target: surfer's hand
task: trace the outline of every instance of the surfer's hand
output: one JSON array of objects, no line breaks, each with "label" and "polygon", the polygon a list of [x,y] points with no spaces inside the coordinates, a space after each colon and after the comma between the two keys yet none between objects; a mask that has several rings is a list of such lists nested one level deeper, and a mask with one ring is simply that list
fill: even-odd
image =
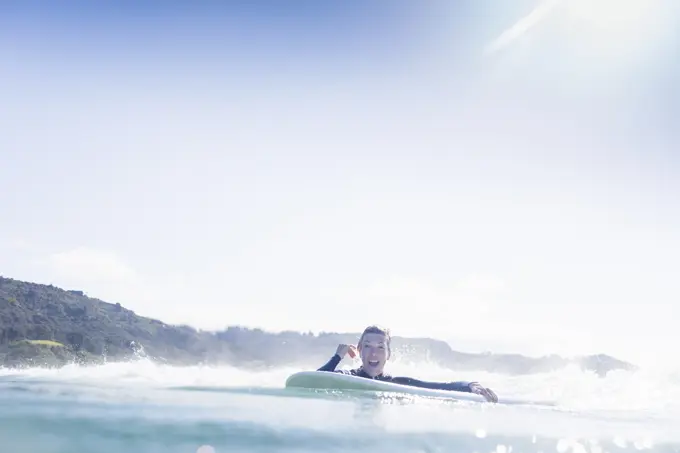
[{"label": "surfer's hand", "polygon": [[336,354],[340,356],[341,360],[342,359],[349,353],[350,357],[354,358],[357,354],[355,353],[357,352],[355,346],[352,345],[340,344],[336,350]]},{"label": "surfer's hand", "polygon": [[469,384],[470,392],[477,394],[482,395],[487,401],[497,403],[498,399],[497,395],[490,389],[482,386],[479,383],[473,382]]}]

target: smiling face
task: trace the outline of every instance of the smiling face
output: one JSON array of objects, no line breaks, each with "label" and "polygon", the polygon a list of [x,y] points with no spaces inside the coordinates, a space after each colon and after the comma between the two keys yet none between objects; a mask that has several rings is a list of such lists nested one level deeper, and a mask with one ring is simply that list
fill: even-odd
[{"label": "smiling face", "polygon": [[390,337],[388,332],[382,329],[376,329],[368,328],[362,335],[358,345],[358,348],[362,362],[362,368],[369,376],[374,377],[381,374],[390,355]]}]

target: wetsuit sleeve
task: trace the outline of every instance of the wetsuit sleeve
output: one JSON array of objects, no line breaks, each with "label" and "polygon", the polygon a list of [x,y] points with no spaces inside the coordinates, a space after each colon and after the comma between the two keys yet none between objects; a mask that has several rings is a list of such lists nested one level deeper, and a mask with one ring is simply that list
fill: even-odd
[{"label": "wetsuit sleeve", "polygon": [[335,369],[340,362],[341,361],[341,357],[337,354],[335,354],[329,361],[316,371],[325,371],[332,372],[336,371]]},{"label": "wetsuit sleeve", "polygon": [[436,382],[424,381],[408,377],[393,377],[389,381],[397,384],[406,385],[423,388],[439,390],[445,390],[471,393],[470,382],[466,381],[444,382]]}]

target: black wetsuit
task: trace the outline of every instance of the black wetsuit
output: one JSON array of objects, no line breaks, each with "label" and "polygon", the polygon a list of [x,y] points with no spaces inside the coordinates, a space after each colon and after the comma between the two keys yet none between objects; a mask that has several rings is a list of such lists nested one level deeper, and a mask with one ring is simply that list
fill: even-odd
[{"label": "black wetsuit", "polygon": [[336,353],[327,363],[316,371],[334,372],[383,381],[423,388],[442,390],[458,391],[471,393],[470,382],[465,381],[447,382],[432,382],[424,381],[408,377],[392,377],[383,373],[373,378],[367,374],[362,368],[347,370],[336,370],[337,365],[341,362],[341,357]]}]

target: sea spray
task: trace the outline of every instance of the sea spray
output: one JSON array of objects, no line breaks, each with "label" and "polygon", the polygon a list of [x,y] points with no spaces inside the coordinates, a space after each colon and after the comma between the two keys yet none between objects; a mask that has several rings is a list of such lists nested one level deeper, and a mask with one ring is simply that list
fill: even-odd
[{"label": "sea spray", "polygon": [[[388,363],[386,370],[389,374],[436,381],[473,380],[492,388],[499,394],[515,398],[556,401],[562,407],[585,410],[640,411],[672,411],[680,408],[680,374],[672,369],[664,372],[643,368],[633,371],[611,371],[604,378],[589,371],[584,371],[573,365],[552,372],[517,375],[508,375],[468,370],[459,372],[424,361],[403,363],[398,360],[393,360]],[[197,365],[189,366],[177,366],[162,364],[141,356],[137,359],[125,362],[110,362],[100,365],[80,365],[72,364],[59,368],[29,368],[21,371],[0,367],[0,379],[11,377],[16,380],[47,379],[57,382],[75,382],[117,387],[126,386],[147,386],[158,388],[185,386],[216,388],[245,387],[282,388],[287,377],[295,372],[314,368],[281,367],[253,370],[226,365],[218,366]],[[346,359],[338,368],[347,368],[360,365],[359,361]]]},{"label": "sea spray", "polygon": [[[435,380],[476,380],[506,396],[556,400],[556,407],[494,405],[395,395],[353,395],[294,392],[283,388],[286,377],[302,368],[295,366],[254,371],[231,366],[170,366],[140,357],[134,361],[90,366],[69,365],[59,369],[0,370],[0,435],[14,451],[120,451],[127,448],[136,451],[193,452],[203,445],[213,446],[215,453],[230,451],[373,451],[412,452],[416,451],[517,452],[550,451],[600,453],[635,451],[666,452],[680,443],[680,412],[676,403],[680,388],[672,371],[661,375],[657,370],[617,371],[601,377],[573,366],[547,373],[513,376],[477,371],[456,373],[424,361],[403,363],[398,360],[389,363],[389,373]],[[357,365],[346,359],[342,367]]]}]

